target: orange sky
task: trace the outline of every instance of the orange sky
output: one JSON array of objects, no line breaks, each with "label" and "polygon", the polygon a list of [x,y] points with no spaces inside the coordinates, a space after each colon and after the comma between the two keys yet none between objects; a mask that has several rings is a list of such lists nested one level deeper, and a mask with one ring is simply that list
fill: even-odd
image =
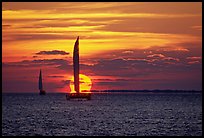
[{"label": "orange sky", "polygon": [[[63,83],[68,84],[72,73],[71,69],[67,70],[61,66],[66,61],[72,68],[72,56],[73,46],[77,36],[80,36],[80,59],[82,64],[82,72],[92,78],[96,78],[96,82],[100,82],[100,78],[104,79],[123,79],[132,80],[128,76],[120,77],[115,74],[110,75],[108,72],[100,74],[98,66],[94,71],[94,65],[98,65],[104,60],[114,61],[114,59],[119,58],[132,62],[130,59],[138,60],[138,58],[146,59],[152,57],[144,54],[150,52],[149,55],[158,54],[165,55],[159,57],[161,61],[167,60],[178,59],[179,65],[184,64],[184,58],[187,67],[198,63],[200,68],[202,55],[201,53],[202,45],[202,2],[152,2],[75,2],[16,2],[2,2],[2,62],[6,65],[2,67],[3,69],[3,90],[8,91],[14,91],[10,87],[18,80],[27,81],[26,76],[35,77],[39,68],[43,68],[45,77],[46,83],[54,83],[59,85],[53,86],[49,91],[66,91],[68,88],[59,84]],[[95,83],[94,89],[113,88],[118,88],[113,86],[108,86],[108,80],[106,85],[103,86]],[[162,80],[162,74],[152,75],[141,78]],[[47,52],[56,50],[69,54],[47,54]],[[141,86],[129,87],[135,89],[145,89],[147,85],[141,82]],[[178,52],[177,54],[169,55],[161,51]],[[143,52],[142,56],[134,55],[130,55],[139,51]],[[187,82],[181,86],[175,86],[175,89],[180,88],[184,89]],[[36,79],[30,79],[30,85],[33,86]],[[138,73],[142,70],[133,69],[133,74]],[[192,89],[202,88],[197,86],[192,85]],[[45,51],[46,54],[37,54],[41,51]],[[156,60],[150,62],[148,59],[148,64],[153,64]],[[25,89],[25,91],[34,91],[34,89]],[[191,71],[198,71],[193,66]],[[5,83],[10,83],[10,86],[4,86]],[[174,89],[173,84],[172,87],[160,87]],[[201,83],[201,77],[196,82]],[[144,69],[147,70],[152,68],[150,66]],[[203,73],[199,71],[198,77]],[[176,70],[173,74],[179,73]],[[127,84],[127,87],[134,84]],[[162,66],[160,70],[165,70]],[[54,75],[59,77],[49,77]],[[158,87],[162,86],[158,82]],[[17,72],[20,74],[12,75]],[[27,76],[25,70],[28,70]],[[7,76],[4,74],[12,74]],[[190,76],[186,78],[196,77]],[[21,66],[28,68],[25,69]],[[129,53],[129,55],[123,55]],[[32,63],[32,66],[28,66]],[[98,73],[95,72],[97,69]]]}]

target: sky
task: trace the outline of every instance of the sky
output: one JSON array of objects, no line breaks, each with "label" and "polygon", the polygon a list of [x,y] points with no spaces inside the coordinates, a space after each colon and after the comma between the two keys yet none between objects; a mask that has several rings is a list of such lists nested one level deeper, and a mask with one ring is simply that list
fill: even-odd
[{"label": "sky", "polygon": [[43,81],[44,87],[47,92],[70,92],[70,85],[73,74],[73,48],[78,35],[80,38],[79,42],[80,64],[80,73],[90,78],[92,82],[91,90],[104,90],[108,89],[115,90],[120,89],[141,90],[146,89],[150,90],[157,89],[201,90],[202,90],[202,2],[15,2],[2,2],[2,92],[38,92],[38,80],[39,70],[42,69]]}]

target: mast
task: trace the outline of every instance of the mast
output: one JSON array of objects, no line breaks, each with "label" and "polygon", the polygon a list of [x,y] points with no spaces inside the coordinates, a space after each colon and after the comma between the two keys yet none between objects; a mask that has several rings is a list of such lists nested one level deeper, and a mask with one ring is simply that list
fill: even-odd
[{"label": "mast", "polygon": [[43,90],[42,79],[41,69],[40,68],[39,81],[39,90]]},{"label": "mast", "polygon": [[77,93],[81,92],[80,91],[79,82],[79,36],[78,36],[74,46],[73,57],[73,61],[74,75],[74,88]]}]

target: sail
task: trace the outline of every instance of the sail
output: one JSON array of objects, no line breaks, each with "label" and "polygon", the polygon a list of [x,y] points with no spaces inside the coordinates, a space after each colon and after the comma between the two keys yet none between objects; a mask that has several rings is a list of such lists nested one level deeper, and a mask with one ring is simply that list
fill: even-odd
[{"label": "sail", "polygon": [[42,80],[42,76],[41,71],[40,69],[39,80],[39,90],[43,90]]},{"label": "sail", "polygon": [[79,36],[78,36],[74,46],[73,57],[73,61],[74,75],[74,88],[77,93],[81,92],[80,91],[79,82]]}]

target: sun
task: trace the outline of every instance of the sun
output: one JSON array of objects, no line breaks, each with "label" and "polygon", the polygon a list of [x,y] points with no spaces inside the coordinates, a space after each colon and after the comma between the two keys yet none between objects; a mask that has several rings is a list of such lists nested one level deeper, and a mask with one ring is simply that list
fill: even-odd
[{"label": "sun", "polygon": [[[79,74],[80,88],[80,92],[87,91],[85,92],[90,92],[92,86],[92,82],[90,78],[87,76],[83,74]],[[70,84],[71,93],[74,93],[75,92],[74,87],[74,77],[72,76]]]}]

